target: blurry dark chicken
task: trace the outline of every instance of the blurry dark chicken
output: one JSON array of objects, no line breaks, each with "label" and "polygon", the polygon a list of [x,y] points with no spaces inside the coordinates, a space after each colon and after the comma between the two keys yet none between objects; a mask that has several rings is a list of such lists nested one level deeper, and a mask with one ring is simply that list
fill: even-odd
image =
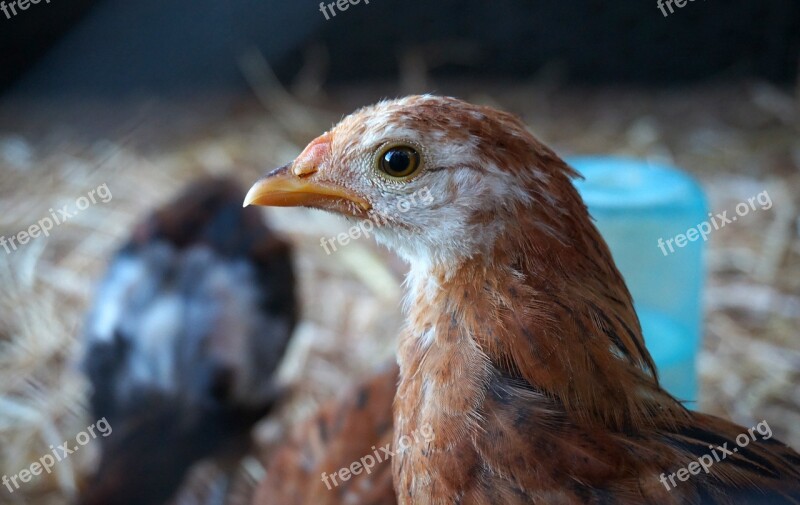
[{"label": "blurry dark chicken", "polygon": [[93,419],[105,418],[114,432],[101,440],[102,455],[97,472],[84,487],[80,502],[85,505],[160,504],[173,497],[187,470],[198,460],[213,456],[219,461],[235,462],[248,447],[251,426],[268,412],[278,396],[272,376],[285,350],[296,320],[294,280],[289,247],[268,228],[257,211],[241,208],[243,193],[237,183],[229,179],[208,179],[193,184],[173,202],[155,212],[135,229],[131,238],[115,256],[98,291],[86,325],[84,367],[92,385],[91,407]]},{"label": "blurry dark chicken", "polygon": [[[410,264],[405,302],[406,322],[398,347],[399,383],[394,404],[394,486],[399,503],[432,505],[471,504],[800,504],[800,455],[758,428],[760,433],[712,416],[689,411],[660,387],[654,364],[645,346],[631,297],[607,247],[570,179],[578,175],[511,114],[446,97],[414,96],[372,105],[345,118],[330,131],[313,140],[293,163],[270,172],[250,189],[245,203],[320,208],[354,219],[371,219],[376,239],[394,250]],[[404,445],[404,438],[425,429],[436,436]],[[435,195],[426,205],[410,205],[420,193]]]}]

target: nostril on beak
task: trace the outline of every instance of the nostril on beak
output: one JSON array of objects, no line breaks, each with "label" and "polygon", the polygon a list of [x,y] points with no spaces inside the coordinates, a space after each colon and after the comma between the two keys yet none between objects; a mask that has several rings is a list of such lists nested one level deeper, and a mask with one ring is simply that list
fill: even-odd
[{"label": "nostril on beak", "polygon": [[292,167],[292,171],[296,176],[300,177],[304,177],[309,176],[317,172],[318,169],[316,163],[295,163]]}]

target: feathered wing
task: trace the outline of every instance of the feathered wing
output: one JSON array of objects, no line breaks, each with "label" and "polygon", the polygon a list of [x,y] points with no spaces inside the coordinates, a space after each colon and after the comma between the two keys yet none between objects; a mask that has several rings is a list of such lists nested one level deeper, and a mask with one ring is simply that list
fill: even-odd
[{"label": "feathered wing", "polygon": [[593,504],[608,503],[637,504],[787,504],[800,503],[800,456],[786,445],[755,429],[749,430],[706,414],[688,413],[686,422],[676,427],[671,423],[630,432],[614,432],[603,428],[591,429],[574,422],[565,415],[563,407],[521,380],[498,375],[489,390],[482,407],[485,435],[475,437],[470,441],[478,456],[467,473],[472,476],[467,486],[462,488],[463,503],[497,503],[518,504],[543,503]]}]

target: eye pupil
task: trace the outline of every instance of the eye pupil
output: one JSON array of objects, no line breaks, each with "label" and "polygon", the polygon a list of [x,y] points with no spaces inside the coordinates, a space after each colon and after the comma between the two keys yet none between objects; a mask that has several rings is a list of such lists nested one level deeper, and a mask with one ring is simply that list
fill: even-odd
[{"label": "eye pupil", "polygon": [[393,172],[398,173],[402,173],[408,168],[411,163],[411,158],[407,152],[399,150],[391,150],[386,155],[386,160],[388,164],[388,168]]},{"label": "eye pupil", "polygon": [[385,173],[394,177],[405,177],[414,173],[419,166],[420,162],[419,154],[413,148],[405,146],[389,148],[382,156],[380,166]]}]

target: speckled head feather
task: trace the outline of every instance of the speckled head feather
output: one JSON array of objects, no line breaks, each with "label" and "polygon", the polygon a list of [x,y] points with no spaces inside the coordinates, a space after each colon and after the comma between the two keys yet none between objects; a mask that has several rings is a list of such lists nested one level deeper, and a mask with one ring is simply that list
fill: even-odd
[{"label": "speckled head feather", "polygon": [[[553,167],[550,161],[558,158],[530,135],[519,119],[512,115],[453,99],[425,95],[381,102],[353,113],[334,128],[329,159],[334,160],[337,175],[349,178],[370,201],[374,210],[385,222],[401,224],[378,233],[378,240],[396,250],[410,262],[425,261],[447,266],[490,249],[505,217],[510,216],[518,204],[529,206],[536,203],[554,205],[547,187],[555,178],[566,184],[576,173],[563,163]],[[417,147],[422,155],[422,166],[413,179],[401,182],[388,180],[375,171],[373,160],[376,152],[390,143],[403,143]],[[429,190],[435,200],[429,206],[417,206],[401,216],[397,211],[397,202],[424,189]]]}]

